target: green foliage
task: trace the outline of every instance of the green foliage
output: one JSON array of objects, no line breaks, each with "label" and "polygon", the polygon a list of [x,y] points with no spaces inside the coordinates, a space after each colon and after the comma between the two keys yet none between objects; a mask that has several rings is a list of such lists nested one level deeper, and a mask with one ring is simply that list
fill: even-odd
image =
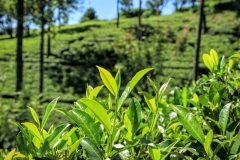
[{"label": "green foliage", "polygon": [[96,12],[93,8],[88,8],[90,9],[87,9],[83,16],[82,15],[81,22],[84,22],[97,19]]},{"label": "green foliage", "polygon": [[209,56],[203,55],[204,62],[208,67],[211,72],[210,77],[204,76],[190,86],[182,89],[176,88],[173,94],[166,97],[164,93],[170,81],[158,87],[151,78],[147,78],[153,90],[153,94],[143,90],[138,97],[143,97],[143,101],[136,97],[129,96],[136,86],[140,79],[146,74],[150,75],[150,71],[153,72],[152,68],[147,68],[136,73],[126,86],[121,95],[119,89],[121,85],[121,73],[119,70],[114,78],[109,71],[101,67],[97,66],[103,83],[110,94],[104,98],[98,96],[98,93],[103,89],[103,85],[93,88],[88,85],[86,91],[86,97],[80,98],[70,110],[62,109],[58,108],[57,111],[72,120],[77,126],[70,128],[70,124],[62,124],[57,127],[51,126],[47,131],[44,127],[51,112],[55,108],[58,98],[50,102],[43,117],[41,124],[38,116],[34,109],[30,107],[30,111],[36,124],[29,122],[21,123],[13,122],[19,127],[20,131],[17,137],[17,149],[8,153],[7,157],[17,159],[20,157],[25,157],[29,159],[38,158],[61,159],[77,159],[78,157],[94,159],[146,159],[151,157],[151,159],[166,159],[170,158],[179,159],[239,159],[240,143],[239,116],[240,118],[239,93],[240,89],[239,70],[235,69],[232,64],[234,58],[239,58],[239,53],[230,57],[229,64],[226,64],[224,57],[218,57],[216,50],[211,50]]},{"label": "green foliage", "polygon": [[[101,90],[101,77],[96,75],[99,71],[94,67],[97,65],[103,67],[112,74],[116,82],[119,93],[122,93],[130,79],[125,77],[133,77],[135,73],[141,69],[151,67],[155,69],[147,75],[157,84],[155,88],[144,80],[140,80],[133,91],[128,96],[137,98],[141,105],[148,110],[155,113],[158,105],[154,95],[158,89],[158,85],[165,83],[171,76],[171,79],[166,90],[168,92],[178,86],[179,88],[175,90],[174,96],[168,96],[173,99],[172,103],[186,107],[192,106],[189,101],[189,99],[198,97],[200,105],[209,106],[209,101],[215,105],[210,105],[211,109],[214,109],[216,104],[224,97],[226,102],[227,95],[221,96],[222,88],[212,84],[210,96],[206,95],[209,91],[204,90],[204,94],[199,94],[203,90],[198,82],[199,91],[192,93],[192,89],[188,87],[183,87],[191,82],[192,74],[192,53],[194,53],[194,45],[196,37],[197,15],[190,12],[176,13],[170,16],[152,16],[142,19],[142,41],[136,40],[137,30],[137,18],[121,18],[120,23],[120,28],[116,29],[115,25],[115,20],[107,21],[91,21],[75,25],[61,27],[59,30],[57,27],[52,28],[58,33],[52,41],[52,51],[53,55],[45,58],[45,71],[46,75],[44,78],[44,99],[52,99],[60,95],[62,100],[77,99],[85,93],[85,89],[87,82],[89,85],[89,96],[92,98],[97,96],[99,91],[99,99],[105,99],[101,104],[105,109],[115,110],[116,102],[112,93],[108,91],[106,87]],[[27,105],[33,107],[39,117],[40,122],[44,114],[43,109],[48,105],[44,104],[40,105],[38,99],[39,66],[37,62],[39,61],[38,47],[39,45],[39,30],[31,31],[32,36],[25,38],[23,43],[24,57],[24,90],[22,93],[23,97],[18,101],[1,98],[0,144],[2,148],[11,148],[15,146],[14,140],[18,131],[17,127],[8,122],[10,121],[27,122],[36,121],[30,117],[30,112],[27,112]],[[203,53],[208,52],[209,48],[217,48],[220,56],[223,52],[227,58],[238,49],[238,23],[235,12],[225,11],[220,13],[214,14],[207,12],[207,23],[209,30],[206,34],[202,35],[201,49]],[[16,44],[15,39],[12,40],[5,36],[1,36],[0,59],[0,80],[1,94],[12,93],[15,91],[15,58]],[[162,109],[165,116],[162,126],[173,126],[169,129],[175,131],[182,127],[179,122],[173,123],[169,116],[173,107],[169,102],[166,102],[167,107]],[[57,126],[64,122],[69,123],[68,119],[53,111],[45,127],[49,129],[51,122]],[[230,93],[236,95],[237,91],[234,88],[239,85],[233,79],[228,88]],[[130,104],[131,100],[126,99],[122,105],[119,111]],[[218,122],[221,110],[213,115]],[[203,61],[199,61],[201,69],[207,69]],[[121,68],[121,76],[114,77],[114,74]],[[233,63],[229,61],[233,68],[239,68],[238,63]],[[188,147],[184,147],[190,155],[194,151]],[[142,91],[148,92],[149,96],[142,94],[137,94]],[[213,70],[210,74],[216,74],[217,68],[213,68]],[[219,59],[219,65],[227,60]],[[177,133],[169,135],[177,139]],[[204,108],[206,113],[212,115],[210,111]],[[190,138],[194,143],[196,140],[192,135]],[[99,87],[94,88],[92,92],[90,85]],[[222,126],[218,123],[219,127],[217,129],[223,130]],[[205,137],[209,131],[203,130]],[[71,106],[64,104],[63,109]],[[202,79],[205,85],[211,85]],[[68,47],[69,51],[61,52]],[[233,97],[228,96],[230,103]],[[77,40],[82,36],[84,40]],[[160,106],[165,106],[163,101]],[[89,111],[87,114],[94,115]],[[149,119],[154,117],[150,114]],[[144,131],[149,130],[146,126]],[[196,119],[201,123],[201,119]],[[121,128],[121,123],[119,123],[119,128]],[[211,143],[217,145],[215,141]],[[199,74],[208,74],[202,72]],[[75,142],[76,145],[81,142]],[[232,59],[237,62],[236,58]],[[143,119],[144,123],[147,118]],[[221,70],[226,74],[225,70]],[[39,126],[37,122],[35,126]]]}]

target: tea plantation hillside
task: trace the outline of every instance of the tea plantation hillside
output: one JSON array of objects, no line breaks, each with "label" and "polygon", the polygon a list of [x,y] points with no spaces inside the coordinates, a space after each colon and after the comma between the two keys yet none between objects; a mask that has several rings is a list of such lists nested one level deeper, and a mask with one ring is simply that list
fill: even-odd
[{"label": "tea plantation hillside", "polygon": [[[65,26],[59,29],[54,29],[59,33],[50,35],[53,36],[51,54],[45,57],[45,85],[44,91],[48,98],[53,98],[64,92],[64,98],[70,97],[74,94],[83,94],[86,83],[94,82],[94,74],[97,73],[95,65],[103,66],[115,72],[120,68],[123,72],[127,69],[137,70],[146,67],[155,67],[154,75],[158,75],[159,84],[172,77],[172,81],[171,86],[181,86],[191,81],[193,70],[194,48],[197,34],[198,15],[190,10],[185,12],[177,12],[169,16],[154,16],[147,18],[142,18],[143,28],[142,26],[143,41],[139,42],[136,38],[136,30],[137,18],[122,18],[120,21],[120,27],[116,29],[115,20],[107,21],[95,21],[87,22],[76,25]],[[218,13],[207,12],[207,22],[208,32],[202,35],[201,53],[206,53],[212,48],[216,49],[220,55],[226,53],[233,53],[238,50],[238,43],[240,32],[239,26],[240,22],[234,11],[223,11]],[[39,63],[39,46],[40,40],[39,31],[32,31],[32,36],[24,38],[24,88],[31,94],[38,95]],[[5,36],[0,38],[0,67],[1,65],[0,76],[1,94],[10,93],[14,93],[15,81],[15,61],[16,39],[9,39]],[[202,66],[202,60],[199,65]]]},{"label": "tea plantation hillside", "polygon": [[[0,114],[5,116],[0,117],[0,148],[8,148],[13,146],[15,136],[17,133],[17,127],[9,123],[10,120],[22,122],[28,120],[30,116],[26,111],[27,106],[36,106],[40,117],[43,115],[41,107],[45,107],[45,103],[60,96],[58,104],[70,109],[71,105],[65,103],[61,103],[61,100],[73,104],[74,101],[85,95],[85,89],[88,84],[94,87],[102,85],[96,65],[103,67],[112,73],[117,73],[118,69],[121,69],[122,83],[123,87],[136,72],[142,69],[150,67],[155,69],[147,76],[155,80],[158,86],[167,82],[170,77],[171,79],[167,89],[169,91],[176,87],[181,87],[192,82],[193,70],[193,65],[195,50],[195,42],[197,37],[198,15],[196,7],[194,10],[188,9],[183,12],[176,12],[169,16],[142,16],[142,41],[137,40],[137,17],[131,18],[120,17],[120,27],[116,29],[116,20],[104,21],[90,21],[75,25],[64,26],[60,28],[56,27],[51,35],[52,39],[51,44],[51,53],[47,53],[47,43],[45,43],[44,84],[43,102],[40,105],[39,98],[43,95],[39,95],[39,59],[40,37],[39,30],[31,31],[31,36],[24,38],[23,46],[24,66],[24,89],[20,97],[20,102],[10,98],[15,96],[15,66],[16,38],[10,39],[5,35],[0,37]],[[215,49],[219,53],[219,57],[225,54],[226,58],[239,50],[240,24],[240,20],[236,11],[226,10],[215,10],[206,3],[207,32],[202,35],[201,49],[200,54],[208,53],[211,48]],[[135,90],[138,91],[144,90],[151,93],[152,89],[146,79],[142,79]],[[55,123],[66,121],[66,119],[61,119],[54,114],[50,118],[51,123]],[[201,58],[200,60],[201,73],[207,74]],[[105,87],[98,97],[107,93]],[[47,34],[45,34],[45,42],[47,42]]]}]

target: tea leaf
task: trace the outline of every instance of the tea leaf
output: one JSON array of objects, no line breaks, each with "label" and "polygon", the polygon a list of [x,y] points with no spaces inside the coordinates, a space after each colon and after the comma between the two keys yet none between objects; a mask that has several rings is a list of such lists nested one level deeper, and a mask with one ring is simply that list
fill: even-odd
[{"label": "tea leaf", "polygon": [[189,91],[187,87],[184,87],[182,91],[182,103],[185,108],[187,106],[187,102],[189,101],[187,101],[189,98]]},{"label": "tea leaf", "polygon": [[127,133],[125,137],[126,139],[127,140],[132,142],[132,135],[133,137],[132,130],[132,124],[127,114],[125,114],[124,117],[124,124],[128,132]]},{"label": "tea leaf", "polygon": [[40,128],[40,122],[37,114],[33,108],[31,107],[29,107],[30,110],[33,117],[33,118]]},{"label": "tea leaf", "polygon": [[23,125],[27,127],[36,138],[38,138],[38,140],[41,140],[39,141],[43,143],[44,141],[42,136],[38,129],[34,124],[29,122],[24,122],[26,123],[22,123]]},{"label": "tea leaf", "polygon": [[112,138],[112,145],[114,145],[114,143],[117,139],[117,138],[120,133],[121,129],[124,125],[123,122],[120,122],[113,127]]},{"label": "tea leaf", "polygon": [[205,96],[201,95],[199,98],[199,102],[204,106],[208,106],[209,99]]},{"label": "tea leaf", "polygon": [[203,131],[200,124],[193,114],[185,108],[184,108],[180,106],[175,106],[174,109],[178,116],[179,121],[187,131],[188,132],[197,140],[201,143],[204,144],[204,136]]},{"label": "tea leaf", "polygon": [[160,160],[161,154],[160,149],[158,148],[154,148],[149,146],[149,153],[152,159],[155,160]]},{"label": "tea leaf", "polygon": [[[60,150],[64,149],[65,148],[67,143],[71,136],[77,129],[77,127],[73,127],[71,130],[64,135],[63,136],[61,139],[61,142],[57,145],[57,149]],[[74,143],[76,142],[71,142]]]},{"label": "tea leaf", "polygon": [[81,98],[83,99],[80,99],[80,103],[81,102],[87,106],[94,114],[95,118],[97,118],[100,122],[101,123],[103,124],[106,130],[110,133],[111,129],[112,125],[111,127],[111,122],[106,110],[104,108],[101,104],[94,100],[89,99],[85,98]]},{"label": "tea leaf", "polygon": [[215,66],[218,66],[219,60],[217,52],[215,50],[211,49],[210,51],[210,55]]},{"label": "tea leaf", "polygon": [[152,95],[144,91],[145,92],[141,92],[144,96],[145,101],[152,112],[155,113],[157,112],[156,100],[155,99]]},{"label": "tea leaf", "polygon": [[232,58],[240,58],[240,54],[238,53],[235,54],[229,57],[229,59]]},{"label": "tea leaf", "polygon": [[99,151],[96,147],[90,140],[91,139],[85,138],[81,141],[81,144],[83,148],[84,149],[86,150],[88,158],[94,160],[100,160],[104,159],[100,152]]},{"label": "tea leaf", "polygon": [[234,143],[233,143],[230,153],[233,154],[237,154],[238,151],[240,146],[240,130],[239,130]]},{"label": "tea leaf", "polygon": [[219,121],[221,129],[224,135],[226,130],[229,114],[229,112],[231,105],[231,103],[227,103],[229,104],[226,104],[220,112],[219,117]]},{"label": "tea leaf", "polygon": [[204,148],[207,154],[208,155],[211,149],[211,145],[213,136],[213,132],[214,131],[210,130],[207,135],[205,139],[204,146]]},{"label": "tea leaf", "polygon": [[70,149],[68,154],[70,155],[79,148],[80,142],[81,144],[82,139],[77,140],[76,143],[75,141],[73,145],[71,145],[71,149]]},{"label": "tea leaf", "polygon": [[103,84],[102,86],[98,86],[93,89],[90,93],[88,98],[93,99],[93,97],[97,97],[98,94],[104,86]]},{"label": "tea leaf", "polygon": [[50,115],[50,114],[56,105],[59,98],[58,96],[57,98],[50,102],[47,107],[44,115],[42,119],[41,128],[42,129],[43,129]]},{"label": "tea leaf", "polygon": [[163,152],[161,156],[161,160],[163,160],[167,158],[167,157],[171,152],[171,151],[178,141],[176,141],[172,143],[165,148],[164,149],[160,148],[162,152]]},{"label": "tea leaf", "polygon": [[10,122],[16,125],[16,127],[17,125],[23,135],[27,140],[30,144],[31,143],[31,139],[25,130],[19,123],[15,122]]},{"label": "tea leaf", "polygon": [[137,99],[133,98],[128,109],[128,113],[127,114],[130,121],[132,125],[132,131],[130,131],[134,134],[135,134],[137,130],[140,125],[142,118],[142,108],[140,104]]},{"label": "tea leaf", "polygon": [[61,125],[54,129],[52,133],[48,136],[46,140],[49,142],[50,148],[55,148],[56,143],[60,138],[65,130],[71,125],[69,124],[65,124]]},{"label": "tea leaf", "polygon": [[9,153],[8,154],[5,158],[4,160],[12,160],[15,152],[17,150],[15,149],[14,149]]},{"label": "tea leaf", "polygon": [[142,77],[147,73],[152,70],[154,69],[152,68],[146,68],[148,69],[144,69],[136,73],[135,75],[127,85],[121,96],[117,105],[117,111],[119,111],[119,110],[122,105],[124,101],[135,86]]},{"label": "tea leaf", "polygon": [[112,94],[116,97],[117,97],[118,93],[118,89],[117,84],[115,80],[111,74],[110,72],[105,69],[101,67],[97,66],[98,70],[99,70],[100,76],[104,84]]},{"label": "tea leaf", "polygon": [[118,91],[119,91],[121,84],[121,73],[119,69],[115,77],[115,80],[117,84]]},{"label": "tea leaf", "polygon": [[76,122],[79,127],[81,127],[81,128],[88,137],[95,145],[99,146],[101,141],[100,140],[100,129],[98,125],[97,125],[92,117],[85,112],[81,110],[77,109],[73,109],[72,112],[74,116],[75,114],[76,120],[78,122]]},{"label": "tea leaf", "polygon": [[171,79],[169,79],[167,83],[163,84],[160,88],[158,92],[158,100],[161,100],[162,97]]},{"label": "tea leaf", "polygon": [[202,56],[204,64],[208,67],[211,72],[212,72],[213,68],[213,63],[212,59],[209,54],[203,54],[203,58]]},{"label": "tea leaf", "polygon": [[157,90],[158,90],[156,85],[154,81],[149,77],[147,76],[148,79],[156,94],[157,94]]}]

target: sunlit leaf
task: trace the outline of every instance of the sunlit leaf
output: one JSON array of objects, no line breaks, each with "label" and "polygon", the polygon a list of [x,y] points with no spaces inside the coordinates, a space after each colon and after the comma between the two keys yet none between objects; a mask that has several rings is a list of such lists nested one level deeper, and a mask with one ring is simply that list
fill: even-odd
[{"label": "sunlit leaf", "polygon": [[31,107],[29,107],[30,110],[33,118],[40,128],[40,122],[37,114],[33,108]]},{"label": "sunlit leaf", "polygon": [[112,108],[112,101],[110,93],[108,96],[108,107],[110,111]]},{"label": "sunlit leaf", "polygon": [[50,115],[50,114],[56,105],[59,98],[59,97],[55,99],[49,103],[47,107],[44,115],[42,119],[41,125],[41,129],[43,129]]},{"label": "sunlit leaf", "polygon": [[17,149],[13,149],[12,151],[8,153],[4,160],[12,160],[15,152],[16,150]]},{"label": "sunlit leaf", "polygon": [[116,97],[118,94],[118,89],[117,84],[111,73],[105,69],[101,67],[97,66],[98,70],[99,70],[100,76],[104,84],[112,94]]},{"label": "sunlit leaf", "polygon": [[35,137],[39,139],[42,144],[44,141],[42,136],[38,129],[34,124],[29,122],[24,122],[26,123],[21,123],[28,128]]},{"label": "sunlit leaf", "polygon": [[157,112],[156,100],[155,97],[154,97],[148,93],[144,91],[145,92],[141,92],[144,96],[145,101],[152,112],[155,113]]},{"label": "sunlit leaf", "polygon": [[207,135],[205,139],[204,146],[204,148],[207,154],[209,154],[209,153],[211,149],[211,145],[213,137],[213,132],[214,131],[210,130]]},{"label": "sunlit leaf", "polygon": [[230,58],[240,58],[240,54],[238,53],[235,54],[229,57]]},{"label": "sunlit leaf", "polygon": [[219,60],[217,52],[215,50],[211,49],[210,51],[210,55],[215,66],[218,66]]},{"label": "sunlit leaf", "polygon": [[157,87],[155,83],[151,78],[147,76],[148,80],[153,88],[156,94],[158,93],[158,91]]},{"label": "sunlit leaf", "polygon": [[55,148],[56,142],[61,138],[63,133],[70,125],[71,124],[63,124],[59,126],[54,129],[52,133],[48,136],[46,140],[49,142],[50,148]]},{"label": "sunlit leaf", "polygon": [[104,108],[101,104],[94,100],[89,99],[85,98],[83,98],[79,101],[81,102],[87,106],[94,114],[95,118],[96,118],[101,122],[99,123],[103,124],[107,131],[110,133],[112,125],[111,126],[111,122],[106,110]]},{"label": "sunlit leaf", "polygon": [[203,131],[200,124],[194,115],[189,111],[187,109],[180,106],[175,106],[174,109],[178,116],[179,121],[187,131],[189,133],[197,140],[201,143],[204,144],[204,136]]},{"label": "sunlit leaf", "polygon": [[[58,150],[60,150],[64,149],[67,145],[67,143],[71,136],[77,129],[77,127],[73,127],[72,129],[71,127],[71,130],[65,134],[63,136],[61,139],[61,143],[60,141],[59,145],[57,145]],[[75,143],[74,141],[73,143]]]},{"label": "sunlit leaf", "polygon": [[80,142],[81,144],[82,139],[79,139],[79,140],[73,143],[73,145],[71,145],[71,149],[70,149],[68,154],[70,155],[79,148]]},{"label": "sunlit leaf", "polygon": [[133,137],[132,130],[132,124],[127,114],[125,114],[124,117],[124,124],[128,132],[127,133],[125,137],[125,139],[129,140],[127,141],[132,141],[132,135]]},{"label": "sunlit leaf", "polygon": [[202,56],[204,64],[208,67],[211,72],[213,69],[213,62],[211,56],[208,54],[203,54],[203,58]]},{"label": "sunlit leaf", "polygon": [[150,147],[149,145],[149,153],[152,159],[155,160],[160,160],[161,155],[160,150],[159,148]]},{"label": "sunlit leaf", "polygon": [[182,103],[184,107],[186,107],[188,102],[187,100],[189,99],[189,91],[187,87],[184,87],[182,91]]},{"label": "sunlit leaf", "polygon": [[127,97],[132,90],[141,78],[147,73],[153,69],[154,68],[146,68],[148,69],[144,69],[136,73],[135,75],[127,85],[120,98],[117,105],[117,110],[118,112],[120,108]]},{"label": "sunlit leaf", "polygon": [[77,109],[73,109],[72,112],[75,117],[75,120],[78,126],[81,127],[81,128],[90,140],[97,146],[99,146],[101,141],[100,138],[100,128],[95,122],[93,118],[85,112],[81,110]]},{"label": "sunlit leaf", "polygon": [[162,97],[171,79],[169,79],[168,82],[163,84],[160,88],[158,92],[158,99],[159,101]]},{"label": "sunlit leaf", "polygon": [[103,84],[102,86],[98,86],[93,89],[90,93],[89,97],[87,98],[93,99],[93,97],[97,97],[98,94],[104,86]]},{"label": "sunlit leaf", "polygon": [[117,84],[118,91],[119,91],[121,84],[121,73],[119,69],[115,77],[115,80]]}]

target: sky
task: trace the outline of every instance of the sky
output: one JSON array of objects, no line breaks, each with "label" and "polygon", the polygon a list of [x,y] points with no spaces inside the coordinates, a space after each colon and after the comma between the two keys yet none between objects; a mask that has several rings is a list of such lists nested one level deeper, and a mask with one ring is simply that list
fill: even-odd
[{"label": "sky", "polygon": [[[85,0],[84,8],[82,12],[75,12],[75,13],[70,15],[69,24],[75,24],[79,23],[81,18],[83,14],[86,9],[91,7],[94,8],[98,17],[98,19],[105,19],[109,20],[113,19],[117,17],[117,7],[116,9],[117,4],[117,0]],[[169,15],[173,13],[174,12],[174,8],[172,4],[170,3],[164,7],[162,11],[162,15]],[[134,8],[138,8],[139,6],[139,0],[133,0]],[[143,8],[145,8],[146,0],[142,0],[142,4]]]}]

